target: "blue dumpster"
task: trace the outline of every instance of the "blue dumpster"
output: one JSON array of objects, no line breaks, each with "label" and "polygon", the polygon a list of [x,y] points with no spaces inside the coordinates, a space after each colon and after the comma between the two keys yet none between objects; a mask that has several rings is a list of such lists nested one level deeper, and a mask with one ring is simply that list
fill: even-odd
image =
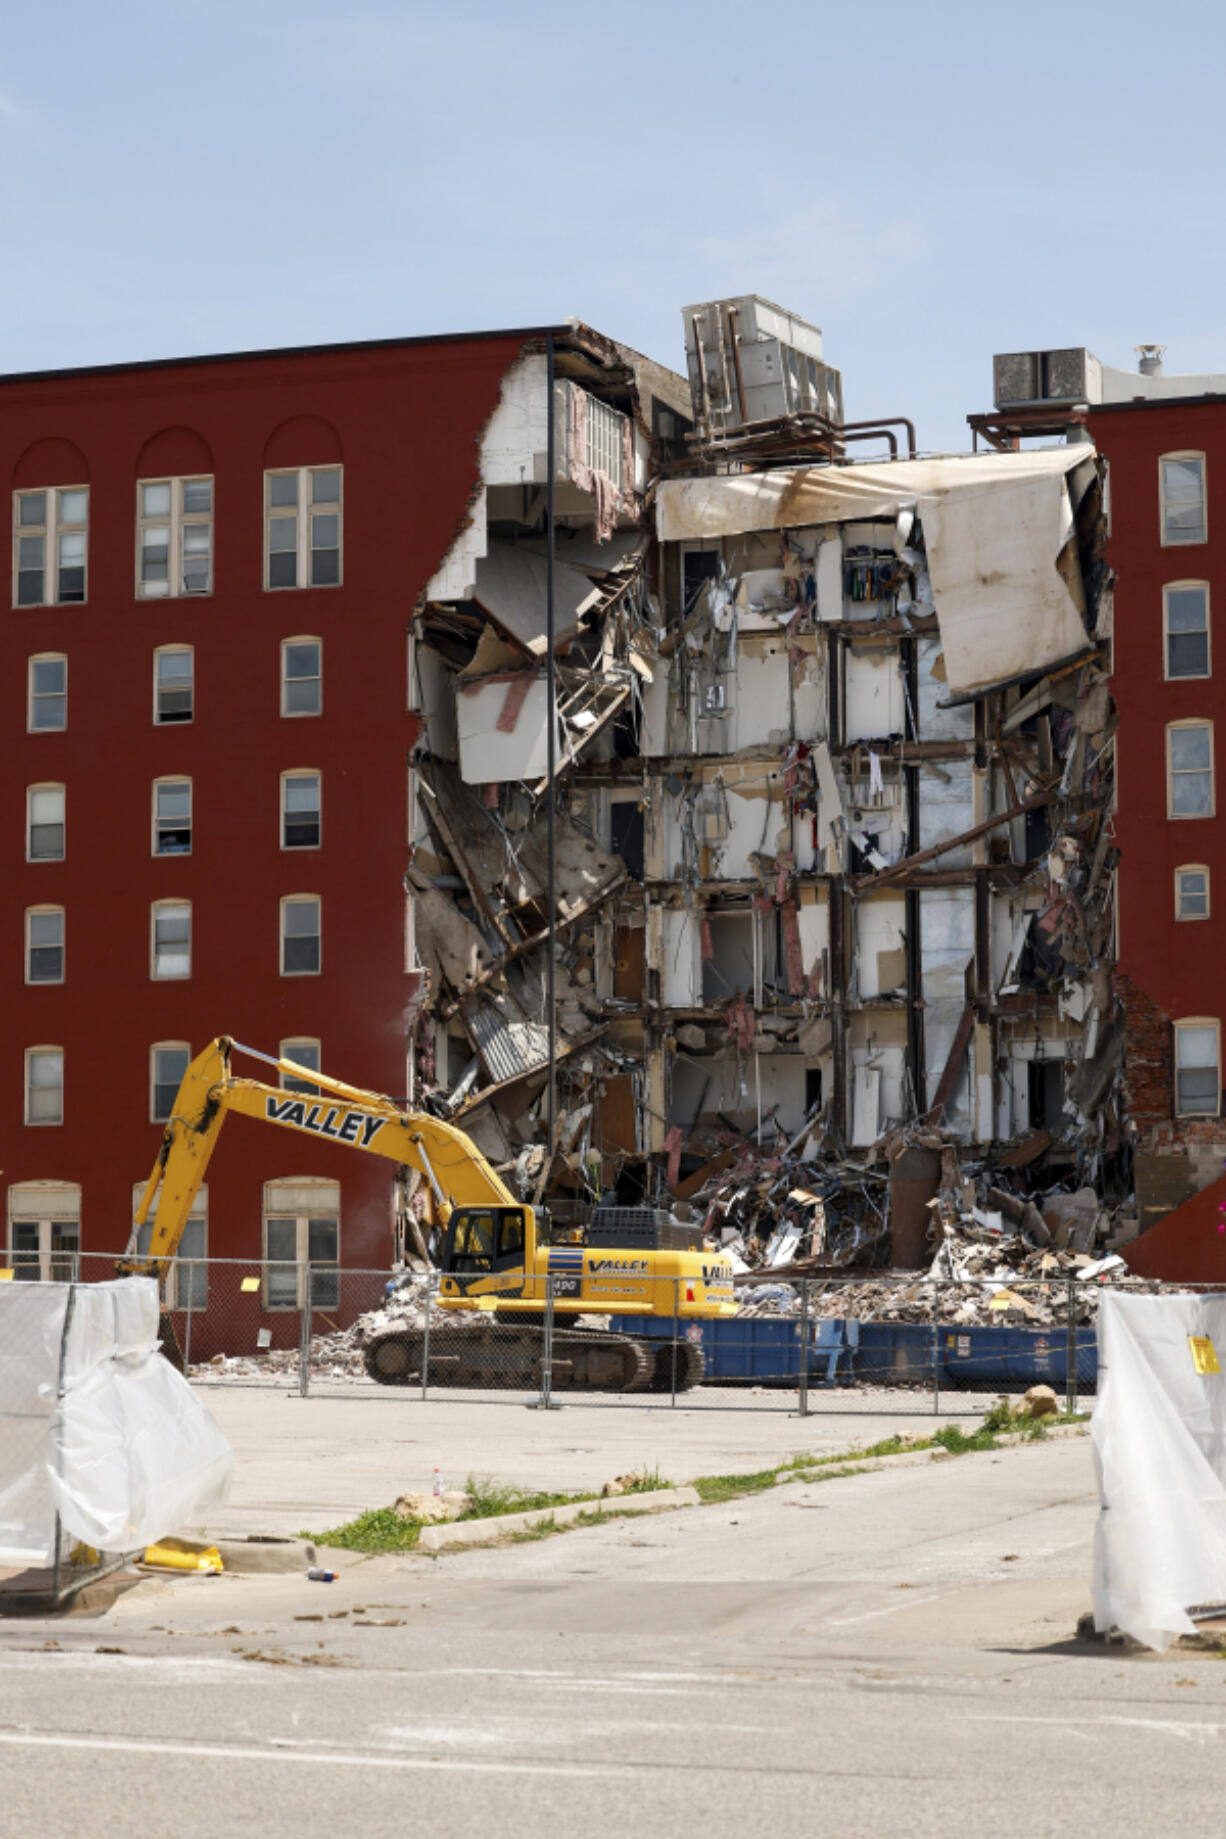
[{"label": "blue dumpster", "polygon": [[[1067,1332],[1062,1326],[1045,1329],[1011,1326],[952,1328],[943,1324],[940,1330],[942,1382],[956,1388],[990,1385],[1005,1388],[1025,1388],[1041,1382],[1063,1391],[1068,1381]],[[1097,1345],[1095,1328],[1087,1327],[1076,1330],[1075,1378],[1087,1391],[1095,1388],[1097,1380]]]}]

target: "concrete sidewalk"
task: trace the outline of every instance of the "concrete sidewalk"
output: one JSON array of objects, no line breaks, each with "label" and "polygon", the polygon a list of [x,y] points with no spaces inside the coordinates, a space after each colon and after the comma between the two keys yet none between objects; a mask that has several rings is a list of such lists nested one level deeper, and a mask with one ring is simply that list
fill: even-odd
[{"label": "concrete sidewalk", "polygon": [[938,1419],[923,1395],[884,1391],[819,1396],[823,1414],[802,1419],[781,1409],[779,1395],[746,1394],[741,1409],[718,1410],[705,1403],[627,1407],[569,1401],[558,1411],[533,1411],[504,1393],[431,1398],[360,1391],[351,1397],[301,1397],[289,1392],[207,1385],[197,1391],[235,1447],[235,1480],[227,1507],[208,1522],[212,1536],[282,1535],[329,1529],[411,1490],[429,1490],[436,1465],[448,1486],[459,1486],[472,1474],[543,1491],[593,1490],[626,1471],[647,1468],[678,1484],[699,1475],[750,1472],[771,1466],[797,1453],[832,1454],[898,1434],[928,1436],[943,1423],[975,1427],[988,1400],[981,1394],[945,1399]]}]

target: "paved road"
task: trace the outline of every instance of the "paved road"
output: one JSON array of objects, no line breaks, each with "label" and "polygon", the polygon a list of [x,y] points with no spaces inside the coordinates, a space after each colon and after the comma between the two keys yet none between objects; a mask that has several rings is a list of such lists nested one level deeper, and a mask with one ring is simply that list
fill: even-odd
[{"label": "paved road", "polygon": [[1080,1649],[1067,1638],[1087,1598],[1088,1548],[1095,1507],[1088,1443],[1079,1440],[774,1490],[770,1495],[643,1521],[619,1521],[532,1544],[435,1560],[413,1557],[352,1563],[332,1587],[291,1579],[231,1578],[139,1586],[98,1617],[0,1626],[0,1835],[136,1832],[175,1835],[397,1835],[420,1831],[510,1839],[596,1828],[603,1834],[782,1835],[802,1831],[920,1835],[987,1830],[995,1836],[1216,1830],[1226,1727],[1226,1667],[1203,1657],[1138,1658]]}]

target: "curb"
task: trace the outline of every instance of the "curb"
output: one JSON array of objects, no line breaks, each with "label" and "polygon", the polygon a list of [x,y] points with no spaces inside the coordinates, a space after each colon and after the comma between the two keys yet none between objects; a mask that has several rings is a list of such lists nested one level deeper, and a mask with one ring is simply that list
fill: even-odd
[{"label": "curb", "polygon": [[[776,1480],[775,1487],[813,1482],[828,1476],[884,1470],[896,1467],[918,1466],[936,1462],[959,1461],[970,1455],[992,1454],[992,1451],[952,1452],[938,1446],[930,1449],[906,1450],[885,1456],[865,1457],[851,1451],[837,1457],[829,1458],[807,1470],[790,1471]],[[998,1449],[1038,1445],[1089,1436],[1089,1424],[1057,1427],[1043,1439],[1035,1439],[1015,1433],[1002,1433],[998,1439]]]},{"label": "curb", "polygon": [[570,1524],[588,1515],[649,1514],[700,1505],[700,1497],[693,1487],[686,1486],[640,1494],[632,1494],[568,1503],[543,1510],[522,1512],[469,1521],[458,1521],[425,1527],[419,1537],[417,1551],[432,1553],[453,1549],[496,1544],[517,1533]]},{"label": "curb", "polygon": [[249,1575],[304,1573],[308,1567],[316,1562],[316,1549],[313,1543],[299,1539],[254,1536],[248,1539],[214,1540],[221,1557],[225,1573]]}]

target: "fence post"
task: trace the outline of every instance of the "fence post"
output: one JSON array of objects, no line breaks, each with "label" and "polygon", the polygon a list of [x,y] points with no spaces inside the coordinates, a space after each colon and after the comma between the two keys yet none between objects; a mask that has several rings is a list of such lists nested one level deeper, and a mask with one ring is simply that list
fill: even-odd
[{"label": "fence post", "polygon": [[[76,1286],[70,1282],[61,1335],[58,1366],[57,1388],[56,1443],[56,1476],[62,1474],[63,1424],[63,1403],[65,1395],[65,1373],[70,1329],[74,1311]],[[54,1519],[54,1541],[52,1591],[52,1599],[55,1606],[60,1604],[63,1529],[57,1504]]]},{"label": "fence post", "polygon": [[674,1296],[674,1307],[672,1331],[671,1364],[671,1407],[676,1406],[679,1322],[680,1280],[675,1278],[673,1282]]},{"label": "fence post", "polygon": [[809,1415],[808,1395],[809,1391],[810,1320],[809,1315],[810,1292],[808,1279],[802,1279],[800,1286],[801,1297],[798,1408],[798,1415],[803,1418]]},{"label": "fence post", "polygon": [[542,1346],[541,1390],[540,1405],[547,1411],[551,1406],[553,1345],[554,1329],[554,1280],[552,1276],[546,1276],[546,1302]]},{"label": "fence post", "polygon": [[308,1259],[305,1264],[302,1275],[302,1290],[303,1304],[301,1315],[299,1389],[300,1395],[305,1398],[309,1393],[310,1350],[312,1319],[312,1267]]},{"label": "fence post", "polygon": [[[190,1372],[191,1357],[191,1333],[192,1325],[194,1278],[194,1266],[189,1268],[190,1273],[187,1298],[186,1309],[184,1355],[184,1377],[188,1376]],[[207,1264],[205,1268],[207,1283]]]},{"label": "fence post", "polygon": [[430,1339],[435,1281],[433,1272],[427,1274],[425,1305],[425,1317],[422,1347],[421,1378],[421,1401],[426,1402],[428,1395],[428,1377],[430,1346]]},{"label": "fence post", "polygon": [[940,1347],[939,1343],[940,1325],[940,1280],[935,1280],[933,1291],[932,1354],[933,1394],[934,1398],[933,1413],[939,1416],[940,1406]]},{"label": "fence post", "polygon": [[1068,1278],[1066,1308],[1066,1411],[1070,1416],[1075,1413],[1078,1401],[1076,1299],[1075,1279],[1071,1273]]}]

